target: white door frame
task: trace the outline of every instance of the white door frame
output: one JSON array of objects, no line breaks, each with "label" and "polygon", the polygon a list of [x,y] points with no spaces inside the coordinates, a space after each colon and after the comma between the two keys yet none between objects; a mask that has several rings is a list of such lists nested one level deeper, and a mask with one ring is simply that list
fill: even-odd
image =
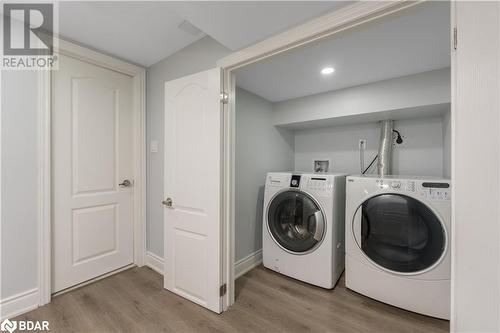
[{"label": "white door frame", "polygon": [[[145,250],[146,243],[145,239],[146,217],[145,209],[146,191],[146,172],[145,85],[146,72],[144,68],[123,61],[63,40],[58,40],[59,47],[55,54],[61,54],[130,76],[133,80],[133,120],[134,142],[134,191],[133,200],[134,264],[141,267],[144,263]],[[51,186],[52,181],[51,174],[51,72],[47,70],[40,70],[39,75],[39,112],[38,127],[39,151],[38,164],[39,170],[38,199],[39,251],[39,306],[51,302],[51,265],[52,251],[51,228],[52,219],[51,208],[52,203]]]},{"label": "white door frame", "polygon": [[223,124],[224,140],[223,173],[223,199],[222,204],[223,228],[223,271],[224,281],[227,285],[227,291],[224,301],[225,309],[234,303],[235,281],[235,148],[235,89],[234,70],[273,56],[331,36],[340,32],[410,7],[424,1],[376,1],[358,2],[317,18],[244,49],[234,53],[218,61],[217,65],[223,69],[223,77],[224,91],[229,97],[229,101],[224,107],[224,120]]}]

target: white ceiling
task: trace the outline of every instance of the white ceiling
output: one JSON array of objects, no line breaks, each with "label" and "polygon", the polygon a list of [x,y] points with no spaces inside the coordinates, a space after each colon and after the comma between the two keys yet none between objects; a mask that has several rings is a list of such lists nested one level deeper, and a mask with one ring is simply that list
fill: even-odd
[{"label": "white ceiling", "polygon": [[200,2],[183,1],[177,7],[177,12],[220,43],[232,50],[237,50],[304,22],[312,18],[337,9],[348,4],[348,1],[222,1],[214,2],[210,1]]},{"label": "white ceiling", "polygon": [[[155,1],[66,1],[59,4],[59,34],[68,39],[135,63],[145,66],[149,66],[187,46],[207,34],[231,50],[236,50],[327,12],[344,6],[348,2],[289,2],[193,2],[185,1],[177,2]],[[185,19],[203,32],[194,36],[177,28]]]},{"label": "white ceiling", "polygon": [[[303,48],[276,56],[238,70],[236,74],[236,85],[271,101],[275,102],[397,77],[433,70],[450,66],[450,8],[447,2],[429,2],[421,4],[397,14],[343,33],[339,35]],[[331,66],[335,68],[335,72],[329,76],[320,75],[321,68]]]},{"label": "white ceiling", "polygon": [[149,2],[145,3],[135,2],[61,2],[59,6],[59,34],[64,37],[121,58],[147,67],[190,44],[203,36],[193,36],[177,28],[184,20],[173,11],[170,4],[166,2]]}]

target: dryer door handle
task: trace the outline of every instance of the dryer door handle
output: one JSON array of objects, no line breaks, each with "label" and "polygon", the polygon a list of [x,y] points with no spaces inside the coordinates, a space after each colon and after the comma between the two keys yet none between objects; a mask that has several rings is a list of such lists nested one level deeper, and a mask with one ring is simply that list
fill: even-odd
[{"label": "dryer door handle", "polygon": [[317,242],[321,241],[324,231],[324,223],[323,214],[319,210],[314,213],[314,217],[316,222],[316,227],[315,232],[313,237]]}]

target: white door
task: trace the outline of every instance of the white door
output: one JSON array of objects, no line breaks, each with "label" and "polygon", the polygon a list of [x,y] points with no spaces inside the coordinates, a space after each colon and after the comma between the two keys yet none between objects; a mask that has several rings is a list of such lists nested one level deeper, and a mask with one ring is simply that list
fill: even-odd
[{"label": "white door", "polygon": [[457,46],[455,61],[452,71],[452,76],[456,81],[452,83],[455,108],[452,114],[452,181],[454,185],[452,196],[452,297],[451,332],[500,332],[500,151],[500,1],[457,1],[452,3],[456,7]]},{"label": "white door", "polygon": [[165,224],[165,269],[164,284],[165,288],[219,314],[222,310],[222,299],[219,293],[222,275],[221,266],[221,186],[222,120],[220,98],[221,70],[217,68],[165,83]]},{"label": "white door", "polygon": [[[53,219],[52,230],[53,236],[52,291],[56,292],[133,263],[133,235],[132,212],[133,185],[132,114],[132,78],[128,76],[72,58],[60,55],[59,60],[59,70],[53,71],[52,82],[52,135]],[[126,180],[130,181],[130,185],[122,184]]]}]

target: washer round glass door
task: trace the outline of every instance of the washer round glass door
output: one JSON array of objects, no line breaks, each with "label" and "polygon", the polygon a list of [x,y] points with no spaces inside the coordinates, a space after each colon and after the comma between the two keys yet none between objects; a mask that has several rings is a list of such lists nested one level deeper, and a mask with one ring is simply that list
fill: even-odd
[{"label": "washer round glass door", "polygon": [[306,193],[298,191],[285,191],[275,196],[269,205],[267,213],[267,221],[268,229],[275,241],[282,247],[290,252],[301,253],[309,252],[317,246],[322,241],[325,231],[325,218],[318,204]]},{"label": "washer round glass door", "polygon": [[446,233],[440,220],[431,209],[420,201],[408,196],[397,194],[381,194],[368,199],[360,205],[353,222],[354,232],[357,243],[365,255],[378,265],[394,272],[411,274],[428,269],[438,262],[444,253],[446,245]]}]

